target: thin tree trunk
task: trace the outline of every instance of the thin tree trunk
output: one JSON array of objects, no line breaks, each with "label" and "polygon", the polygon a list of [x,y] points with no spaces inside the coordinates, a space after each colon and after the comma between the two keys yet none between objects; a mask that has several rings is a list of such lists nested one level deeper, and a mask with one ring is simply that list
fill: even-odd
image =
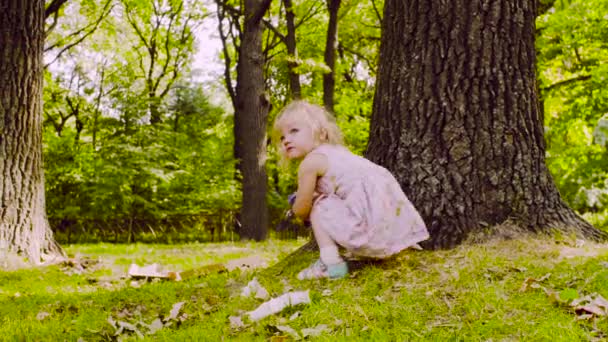
[{"label": "thin tree trunk", "polygon": [[341,0],[327,0],[327,6],[329,14],[329,18],[324,58],[325,63],[329,68],[331,70],[323,75],[323,96],[324,106],[330,113],[334,113],[334,100],[335,78],[335,67],[336,53],[338,38],[337,40],[338,28],[338,13],[340,6]]},{"label": "thin tree trunk", "polygon": [[431,239],[427,247],[450,247],[459,243],[471,232],[508,221],[528,230],[542,232],[558,229],[591,238],[602,238],[606,236],[579,217],[562,201],[545,164],[545,147],[542,115],[538,107],[535,71],[535,1],[518,0],[512,1],[455,0],[451,1],[387,0],[385,6],[379,70],[371,124],[367,157],[391,170],[400,182],[405,192],[420,211],[430,231]]},{"label": "thin tree trunk", "polygon": [[287,33],[285,37],[285,43],[290,60],[288,61],[289,77],[289,84],[293,99],[297,99],[301,98],[301,86],[299,74],[294,70],[298,65],[297,61],[298,57],[296,41],[295,15],[293,11],[293,4],[292,0],[283,0],[285,8],[286,18]]},{"label": "thin tree trunk", "polygon": [[33,264],[64,255],[62,249],[55,241],[46,216],[45,207],[44,173],[42,166],[42,101],[43,73],[42,64],[44,33],[44,0],[5,0],[0,11],[0,21],[2,25],[0,32],[0,250],[25,255]]},{"label": "thin tree trunk", "polygon": [[263,69],[265,63],[263,53],[262,35],[263,31],[262,19],[270,4],[270,0],[245,0],[245,18],[243,34],[241,40],[237,69],[236,103],[235,112],[235,155],[240,157],[239,163],[242,176],[242,185],[243,199],[240,217],[240,233],[241,239],[253,239],[259,241],[265,239],[268,231],[267,184],[267,177],[265,165],[267,116],[270,108],[270,103],[266,93]]}]

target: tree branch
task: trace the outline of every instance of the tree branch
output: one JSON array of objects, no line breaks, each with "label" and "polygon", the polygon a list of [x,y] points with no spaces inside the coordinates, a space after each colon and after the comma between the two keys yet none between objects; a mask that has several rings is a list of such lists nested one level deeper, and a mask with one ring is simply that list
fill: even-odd
[{"label": "tree branch", "polygon": [[286,38],[274,25],[267,20],[266,19],[262,19],[262,23],[271,31],[283,42],[285,42]]},{"label": "tree branch", "polygon": [[271,2],[271,0],[262,0],[262,2],[256,10],[254,14],[251,19],[254,23],[256,23],[260,22],[265,14],[268,10],[270,6]]},{"label": "tree branch", "polygon": [[380,12],[378,8],[375,0],[371,0],[374,11],[375,12],[378,19],[379,23],[382,23],[383,17],[382,19],[382,14]]},{"label": "tree branch", "polygon": [[230,71],[231,61],[227,43],[227,37],[223,29],[223,21],[225,17],[225,12],[228,11],[226,4],[221,0],[215,0],[218,8],[217,12],[218,22],[218,29],[220,37],[222,43],[224,58],[224,79],[226,87],[232,102],[233,106],[236,106],[236,92],[232,83],[232,79]]},{"label": "tree branch", "polygon": [[[44,65],[45,69],[51,64],[61,57],[61,55],[73,47],[77,45],[83,41],[88,37],[95,32],[101,23],[109,14],[113,8],[113,6],[110,6],[112,0],[108,0],[105,5],[102,13],[96,22],[81,29],[67,36],[69,37],[74,37],[81,34],[83,32],[85,32],[80,38],[73,42],[65,46],[59,52],[52,61]],[[45,49],[45,52],[49,50],[58,46],[58,43]]]},{"label": "tree branch", "polygon": [[58,12],[63,5],[68,1],[66,0],[54,0],[46,7],[45,12],[45,19],[54,14]]},{"label": "tree branch", "polygon": [[587,80],[591,78],[591,75],[581,75],[570,79],[559,81],[546,87],[540,89],[543,91],[551,91],[557,88],[559,88],[568,85],[572,83],[577,83],[575,82]]},{"label": "tree branch", "polygon": [[537,17],[543,15],[547,13],[549,9],[553,7],[556,1],[557,0],[536,0],[538,1],[537,6]]}]

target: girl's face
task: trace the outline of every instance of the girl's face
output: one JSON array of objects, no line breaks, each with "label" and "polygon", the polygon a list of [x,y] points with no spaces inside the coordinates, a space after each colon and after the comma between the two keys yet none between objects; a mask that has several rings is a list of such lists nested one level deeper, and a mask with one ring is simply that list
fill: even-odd
[{"label": "girl's face", "polygon": [[316,147],[311,127],[300,121],[292,119],[288,119],[282,126],[280,139],[281,143],[281,147],[286,158],[295,160],[302,159],[311,151]]}]

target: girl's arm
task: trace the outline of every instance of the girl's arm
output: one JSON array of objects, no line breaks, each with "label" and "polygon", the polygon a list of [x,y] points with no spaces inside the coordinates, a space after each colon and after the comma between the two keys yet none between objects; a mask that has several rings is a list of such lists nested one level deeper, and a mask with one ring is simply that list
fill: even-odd
[{"label": "girl's arm", "polygon": [[311,210],[317,181],[317,178],[325,174],[328,164],[327,157],[324,155],[316,153],[309,153],[304,159],[299,166],[298,175],[298,188],[296,194],[296,199],[292,209],[293,213],[301,219],[307,219]]}]

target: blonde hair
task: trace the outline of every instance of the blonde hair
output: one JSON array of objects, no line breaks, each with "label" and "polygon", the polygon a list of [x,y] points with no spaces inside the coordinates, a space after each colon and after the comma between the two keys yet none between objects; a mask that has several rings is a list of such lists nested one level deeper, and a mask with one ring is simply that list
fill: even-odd
[{"label": "blonde hair", "polygon": [[[294,100],[282,109],[275,120],[271,134],[271,138],[279,151],[282,151],[280,138],[282,125],[288,120],[296,120],[309,126],[313,134],[313,138],[316,146],[321,144],[344,145],[342,134],[336,123],[335,117],[322,107],[303,100]],[[285,160],[285,156],[281,152],[281,159]]]}]

